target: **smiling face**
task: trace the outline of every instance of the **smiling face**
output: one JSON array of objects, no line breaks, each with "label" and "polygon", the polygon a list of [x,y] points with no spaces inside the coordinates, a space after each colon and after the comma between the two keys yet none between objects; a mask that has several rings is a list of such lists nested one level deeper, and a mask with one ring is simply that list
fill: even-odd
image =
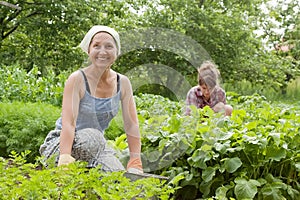
[{"label": "smiling face", "polygon": [[95,66],[102,67],[106,67],[104,68],[111,66],[116,59],[117,57],[117,47],[115,41],[111,35],[105,32],[100,32],[96,34],[95,34],[90,44],[89,49],[89,55],[90,59]]}]

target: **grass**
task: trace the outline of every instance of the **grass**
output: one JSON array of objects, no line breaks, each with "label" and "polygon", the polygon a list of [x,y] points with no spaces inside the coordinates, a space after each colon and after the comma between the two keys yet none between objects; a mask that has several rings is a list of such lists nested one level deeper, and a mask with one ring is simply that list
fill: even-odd
[{"label": "grass", "polygon": [[300,100],[300,77],[299,77],[293,81],[292,82],[288,84],[287,92],[287,96],[290,97],[294,98],[296,100]]},{"label": "grass", "polygon": [[235,92],[242,95],[251,95],[256,93],[265,96],[268,100],[273,101],[281,101],[293,103],[294,102],[300,101],[300,77],[299,77],[289,83],[287,87],[287,90],[285,95],[282,94],[282,91],[278,90],[276,90],[270,87],[266,88],[265,86],[253,86],[249,81],[245,80],[239,82],[232,85],[226,84],[222,85],[225,89],[226,91]]}]

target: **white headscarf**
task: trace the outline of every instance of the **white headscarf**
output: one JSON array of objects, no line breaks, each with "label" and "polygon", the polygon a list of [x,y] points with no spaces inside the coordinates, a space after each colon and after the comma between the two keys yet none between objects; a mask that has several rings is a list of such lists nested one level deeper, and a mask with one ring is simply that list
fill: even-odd
[{"label": "white headscarf", "polygon": [[99,32],[106,32],[110,34],[114,39],[115,40],[118,52],[117,53],[118,57],[121,53],[121,51],[120,40],[119,35],[114,29],[107,26],[97,25],[95,25],[90,29],[84,37],[79,46],[82,50],[88,54],[88,52],[89,46],[94,35],[98,33]]}]

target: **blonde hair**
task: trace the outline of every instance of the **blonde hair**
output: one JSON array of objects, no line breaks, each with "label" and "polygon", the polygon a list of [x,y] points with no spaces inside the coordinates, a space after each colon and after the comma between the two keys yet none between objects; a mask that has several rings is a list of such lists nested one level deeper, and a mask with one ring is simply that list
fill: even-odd
[{"label": "blonde hair", "polygon": [[212,89],[219,85],[219,81],[220,73],[216,66],[213,62],[209,61],[204,61],[198,69],[198,81],[199,85],[204,85],[204,84],[210,89]]}]

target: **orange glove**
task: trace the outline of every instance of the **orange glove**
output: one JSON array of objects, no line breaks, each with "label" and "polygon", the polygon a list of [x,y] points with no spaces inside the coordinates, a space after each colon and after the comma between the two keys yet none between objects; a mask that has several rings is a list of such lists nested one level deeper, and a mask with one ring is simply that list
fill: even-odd
[{"label": "orange glove", "polygon": [[59,157],[58,166],[65,165],[67,165],[71,163],[75,162],[75,158],[74,158],[69,154],[61,154]]},{"label": "orange glove", "polygon": [[131,173],[143,173],[143,169],[141,160],[140,156],[141,152],[141,142],[139,134],[137,135],[133,135],[127,134],[127,137],[129,149],[130,155],[130,159],[127,165],[127,171]]},{"label": "orange glove", "polygon": [[143,169],[141,159],[138,157],[134,157],[136,158],[130,158],[130,159],[127,165],[127,171],[131,173],[143,173]]}]

